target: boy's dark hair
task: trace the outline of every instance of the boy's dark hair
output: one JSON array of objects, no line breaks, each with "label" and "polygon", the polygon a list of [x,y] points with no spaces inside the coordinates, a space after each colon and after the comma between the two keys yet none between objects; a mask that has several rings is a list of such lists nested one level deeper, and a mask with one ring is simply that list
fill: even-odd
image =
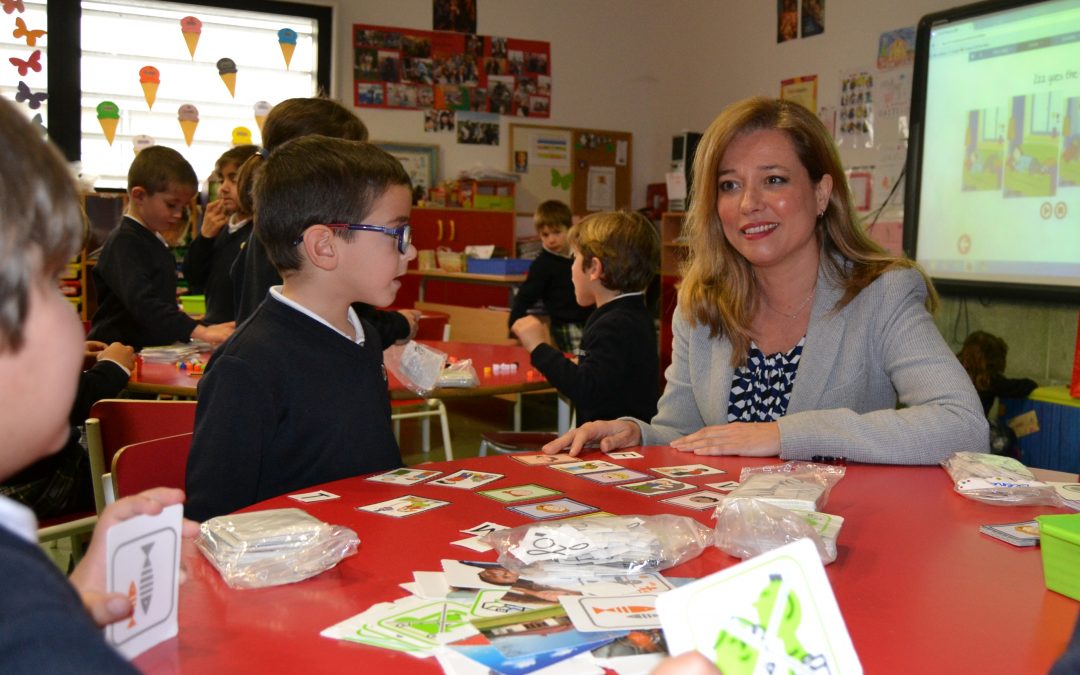
[{"label": "boy's dark hair", "polygon": [[570,208],[563,202],[556,200],[547,200],[537,206],[534,216],[534,223],[538,233],[547,228],[560,228],[569,229],[572,224],[572,214]]},{"label": "boy's dark hair", "polygon": [[582,220],[569,231],[569,244],[582,258],[583,268],[590,266],[594,258],[601,261],[603,268],[601,283],[607,289],[624,292],[644,291],[655,276],[659,261],[660,242],[656,229],[650,221],[637,212],[617,211],[591,214]]},{"label": "boy's dark hair", "polygon": [[[361,120],[350,110],[332,99],[314,97],[286,99],[274,106],[267,116],[262,129],[263,149],[268,154],[287,141],[307,135],[319,135],[348,140],[363,141],[368,140],[368,130]],[[237,179],[238,202],[242,212],[253,213],[253,187],[256,175],[264,157],[260,155],[244,164]]]},{"label": "boy's dark hair", "polygon": [[223,153],[218,159],[215,164],[215,172],[221,179],[222,169],[226,166],[232,164],[239,168],[252,156],[258,151],[258,147],[252,144],[246,144],[233,147]]},{"label": "boy's dark hair", "polygon": [[129,193],[136,187],[142,187],[151,195],[167,190],[173,185],[189,187],[194,190],[198,190],[198,179],[194,170],[184,157],[174,149],[163,146],[150,146],[142,150],[137,154],[128,171],[127,188]]},{"label": "boy's dark hair", "polygon": [[990,389],[992,375],[1002,375],[1006,368],[1008,345],[1002,338],[983,331],[975,331],[966,338],[958,355],[958,359],[969,375],[977,390],[984,391]]},{"label": "boy's dark hair", "polygon": [[[43,140],[37,131],[7,99],[0,97],[0,157],[5,158],[0,164],[0,351],[20,349],[23,343],[23,326],[28,311],[30,287],[40,278],[55,278],[80,247],[82,221],[75,183],[62,157],[51,144]],[[31,254],[35,249],[41,253],[40,269]]]},{"label": "boy's dark hair", "polygon": [[[313,224],[362,223],[388,188],[397,184],[412,189],[409,176],[398,160],[374,145],[364,142],[310,135],[290,141],[273,151],[263,163],[254,183],[255,231],[278,273],[301,268],[302,258],[294,242]],[[355,234],[351,230],[335,229],[335,235],[347,241]]]}]

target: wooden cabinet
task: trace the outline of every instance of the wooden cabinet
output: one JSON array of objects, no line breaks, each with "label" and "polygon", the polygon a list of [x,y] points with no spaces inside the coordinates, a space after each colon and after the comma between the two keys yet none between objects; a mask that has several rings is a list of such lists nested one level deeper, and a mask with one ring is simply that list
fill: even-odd
[{"label": "wooden cabinet", "polygon": [[[459,252],[469,245],[495,245],[497,255],[512,255],[515,241],[515,219],[513,211],[442,208],[413,208],[410,220],[413,232],[413,243],[417,250],[441,248]],[[430,280],[426,286],[426,300],[430,302],[478,307],[490,305],[505,306],[507,301],[506,290],[502,288]],[[419,282],[418,277],[404,277],[394,304],[401,307],[410,307],[418,300]],[[417,269],[417,260],[409,264],[410,269]]]},{"label": "wooden cabinet", "polygon": [[669,212],[662,214],[660,231],[661,241],[661,268],[660,272],[661,286],[660,353],[661,377],[663,387],[663,373],[671,362],[672,350],[672,317],[677,301],[677,287],[681,277],[681,266],[689,250],[688,244],[684,236],[683,228],[685,221],[685,214],[681,212]]}]

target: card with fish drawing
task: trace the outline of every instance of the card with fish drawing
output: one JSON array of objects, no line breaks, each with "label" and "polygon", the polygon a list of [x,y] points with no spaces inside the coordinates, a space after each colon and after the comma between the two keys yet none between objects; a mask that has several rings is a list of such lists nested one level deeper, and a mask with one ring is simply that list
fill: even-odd
[{"label": "card with fish drawing", "polygon": [[660,628],[660,623],[655,604],[657,595],[638,595],[621,596],[563,596],[558,599],[577,630],[583,632],[593,632]]}]

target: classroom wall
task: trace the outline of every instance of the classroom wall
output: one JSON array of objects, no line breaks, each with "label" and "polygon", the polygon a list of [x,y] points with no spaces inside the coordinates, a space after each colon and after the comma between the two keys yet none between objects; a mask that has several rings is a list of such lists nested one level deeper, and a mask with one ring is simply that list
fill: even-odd
[{"label": "classroom wall", "polygon": [[[643,207],[646,184],[662,181],[669,159],[671,135],[685,129],[702,131],[724,105],[753,94],[778,95],[781,79],[817,74],[819,105],[837,105],[842,71],[873,68],[879,33],[915,24],[922,15],[962,4],[966,0],[827,0],[825,34],[777,45],[775,1],[689,0],[658,2],[651,0],[479,0],[478,33],[549,41],[552,55],[553,97],[551,118],[534,123],[631,131],[633,135],[633,205]],[[1002,336],[1010,345],[1009,374],[1034,378],[1045,385],[1069,382],[1075,345],[1078,306],[946,296],[936,321],[954,350],[970,330],[983,329]],[[342,1],[336,4],[335,95],[345,103],[352,105],[351,24],[364,23],[422,29],[431,29],[431,0]],[[441,177],[478,163],[505,169],[509,162],[507,148],[457,145],[452,136],[423,133],[421,112],[357,109],[377,140],[440,144]],[[846,164],[874,164],[874,150],[841,149]],[[503,117],[501,138],[507,143],[511,118]],[[520,223],[519,232],[528,233],[528,223]]]}]

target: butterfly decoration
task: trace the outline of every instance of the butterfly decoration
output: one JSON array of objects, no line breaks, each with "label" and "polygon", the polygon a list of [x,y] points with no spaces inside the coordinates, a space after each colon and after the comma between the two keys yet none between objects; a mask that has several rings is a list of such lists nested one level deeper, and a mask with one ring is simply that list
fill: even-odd
[{"label": "butterfly decoration", "polygon": [[25,77],[31,69],[35,72],[41,72],[42,68],[40,61],[41,55],[41,50],[35,50],[27,61],[16,57],[9,57],[9,62],[18,69],[19,75]]},{"label": "butterfly decoration", "polygon": [[553,187],[557,187],[565,190],[569,190],[572,184],[574,175],[572,171],[565,174],[560,174],[556,169],[552,168],[551,171],[551,183]]},{"label": "butterfly decoration", "polygon": [[11,14],[16,11],[20,13],[24,13],[25,9],[23,0],[2,0],[3,9],[6,14]]},{"label": "butterfly decoration", "polygon": [[15,97],[17,102],[27,102],[29,108],[35,110],[40,108],[43,101],[47,100],[47,92],[35,93],[27,86],[25,82],[21,81],[18,84],[18,90]]},{"label": "butterfly decoration", "polygon": [[38,112],[31,120],[31,122],[37,130],[42,136],[47,136],[47,129],[44,125],[42,115]]},{"label": "butterfly decoration", "polygon": [[13,31],[13,35],[16,39],[25,38],[27,46],[32,47],[36,45],[37,40],[48,33],[44,30],[32,30],[28,29],[25,22],[21,17],[17,17],[15,21],[17,28]]}]

